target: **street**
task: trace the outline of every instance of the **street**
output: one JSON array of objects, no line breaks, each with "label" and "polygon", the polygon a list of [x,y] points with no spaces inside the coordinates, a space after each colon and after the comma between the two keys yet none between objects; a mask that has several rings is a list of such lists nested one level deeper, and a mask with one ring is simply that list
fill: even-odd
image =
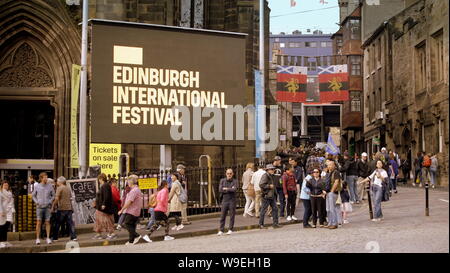
[{"label": "street", "polygon": [[[158,241],[149,244],[142,240],[137,245],[131,246],[118,245],[114,246],[90,247],[80,249],[80,253],[175,253],[218,252],[235,253],[280,252],[303,253],[365,253],[370,252],[393,253],[417,253],[421,252],[434,253],[449,252],[449,193],[445,191],[430,190],[430,216],[426,218],[425,213],[424,189],[399,187],[399,194],[393,196],[390,201],[381,203],[385,220],[378,222],[369,221],[367,203],[353,206],[354,212],[349,216],[350,223],[341,228],[335,230],[321,229],[303,229],[301,224],[288,225],[276,230],[270,228],[266,230],[246,230],[223,236],[211,235],[178,239],[171,241]],[[271,223],[271,219],[267,219],[265,223]]]}]

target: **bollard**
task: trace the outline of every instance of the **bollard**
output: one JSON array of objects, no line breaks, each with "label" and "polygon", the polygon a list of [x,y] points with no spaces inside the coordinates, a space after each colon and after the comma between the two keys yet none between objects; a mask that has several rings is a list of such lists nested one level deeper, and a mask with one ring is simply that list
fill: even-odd
[{"label": "bollard", "polygon": [[372,220],[373,218],[373,214],[372,205],[370,191],[370,179],[367,187],[368,188],[366,188],[368,200],[369,210],[370,219]]},{"label": "bollard", "polygon": [[428,180],[425,184],[425,216],[429,216],[429,185]]}]

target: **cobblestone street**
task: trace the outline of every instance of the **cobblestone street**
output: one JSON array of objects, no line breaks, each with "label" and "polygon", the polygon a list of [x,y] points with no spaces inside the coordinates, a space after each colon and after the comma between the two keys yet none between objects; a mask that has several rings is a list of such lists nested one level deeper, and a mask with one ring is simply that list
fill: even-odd
[{"label": "cobblestone street", "polygon": [[[320,229],[303,229],[301,224],[289,225],[277,230],[252,230],[240,231],[233,234],[220,237],[214,235],[177,239],[173,241],[161,241],[148,244],[142,240],[140,244],[133,246],[111,246],[82,248],[81,253],[119,253],[123,252],[146,253],[160,253],[225,252],[229,253],[244,252],[295,252],[299,253],[310,252],[316,253],[383,252],[392,253],[427,252],[431,253],[442,252],[449,252],[449,193],[446,191],[430,190],[430,216],[426,217],[424,211],[425,206],[424,195],[424,189],[400,187],[398,194],[393,196],[389,202],[382,203],[384,220],[380,222],[369,222],[367,203],[354,206],[354,211],[350,217],[350,223],[336,230]],[[269,218],[265,223],[270,223]]]}]

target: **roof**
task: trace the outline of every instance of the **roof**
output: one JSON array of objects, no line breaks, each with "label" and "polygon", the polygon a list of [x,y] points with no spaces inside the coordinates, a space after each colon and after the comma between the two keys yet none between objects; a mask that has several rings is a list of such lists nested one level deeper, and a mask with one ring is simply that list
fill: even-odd
[{"label": "roof", "polygon": [[365,40],[361,47],[362,49],[366,48],[369,44],[371,44],[373,40],[378,37],[380,33],[382,33],[385,28],[388,24],[388,21],[384,21],[374,32],[366,41]]}]

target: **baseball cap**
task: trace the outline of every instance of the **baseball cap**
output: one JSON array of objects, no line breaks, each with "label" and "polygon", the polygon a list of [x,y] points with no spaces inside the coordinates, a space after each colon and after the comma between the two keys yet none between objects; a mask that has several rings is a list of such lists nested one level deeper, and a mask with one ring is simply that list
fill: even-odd
[{"label": "baseball cap", "polygon": [[274,162],[275,161],[281,160],[281,157],[279,156],[275,156],[274,158]]},{"label": "baseball cap", "polygon": [[364,151],[361,155],[363,158],[365,156],[366,157],[369,155],[365,152]]},{"label": "baseball cap", "polygon": [[186,167],[184,165],[180,164],[176,166],[176,168],[177,170],[186,169]]},{"label": "baseball cap", "polygon": [[272,164],[268,164],[267,166],[266,164],[266,169],[275,169],[275,168]]}]

